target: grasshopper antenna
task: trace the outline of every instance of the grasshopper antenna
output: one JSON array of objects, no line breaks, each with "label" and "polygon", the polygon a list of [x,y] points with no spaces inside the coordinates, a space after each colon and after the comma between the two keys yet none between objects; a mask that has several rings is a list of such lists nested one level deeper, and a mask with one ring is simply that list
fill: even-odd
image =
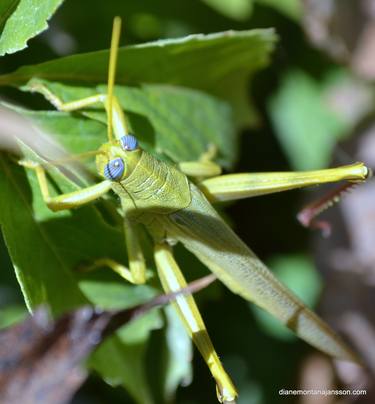
[{"label": "grasshopper antenna", "polygon": [[116,71],[119,42],[121,30],[121,18],[117,16],[114,18],[113,25],[111,43],[109,65],[108,75],[107,92],[107,97],[108,101],[107,105],[108,113],[107,111],[108,117],[107,132],[109,141],[112,142],[113,138],[112,130],[113,128],[113,91],[115,79]]}]

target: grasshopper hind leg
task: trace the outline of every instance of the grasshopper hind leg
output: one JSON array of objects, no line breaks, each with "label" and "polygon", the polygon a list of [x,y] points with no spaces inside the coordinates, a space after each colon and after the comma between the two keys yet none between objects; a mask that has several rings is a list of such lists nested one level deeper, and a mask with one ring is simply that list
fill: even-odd
[{"label": "grasshopper hind leg", "polygon": [[358,183],[363,182],[369,177],[370,173],[369,169],[362,163],[354,163],[356,164],[327,169],[310,171],[292,172],[243,173],[232,174],[228,174],[206,179],[199,183],[199,187],[210,202],[230,201],[258,196],[284,191],[327,183],[333,183],[341,181],[348,181],[351,183]]},{"label": "grasshopper hind leg", "polygon": [[[191,295],[182,295],[177,297],[173,304],[179,315],[187,331],[203,357],[209,368],[216,382],[218,400],[223,403],[234,403],[238,394],[230,378],[224,369],[222,364],[214,348],[204,323],[194,299]],[[173,256],[171,248],[168,244],[156,244],[154,252],[154,256],[158,272],[163,288],[167,293],[177,291],[187,286],[185,279]]]}]

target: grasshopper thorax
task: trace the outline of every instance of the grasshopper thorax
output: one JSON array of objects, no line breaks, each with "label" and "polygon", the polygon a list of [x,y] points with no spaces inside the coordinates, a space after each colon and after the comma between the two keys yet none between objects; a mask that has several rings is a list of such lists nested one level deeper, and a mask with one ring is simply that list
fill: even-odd
[{"label": "grasshopper thorax", "polygon": [[138,146],[136,138],[130,135],[126,135],[119,140],[115,140],[111,142],[104,143],[99,149],[99,152],[96,158],[96,164],[99,175],[109,180],[118,182],[128,177],[137,165],[142,155],[143,151]]}]

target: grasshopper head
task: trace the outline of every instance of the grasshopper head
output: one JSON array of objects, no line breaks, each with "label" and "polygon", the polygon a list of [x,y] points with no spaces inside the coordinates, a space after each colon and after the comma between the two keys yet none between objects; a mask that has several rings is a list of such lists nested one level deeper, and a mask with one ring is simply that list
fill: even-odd
[{"label": "grasshopper head", "polygon": [[126,135],[117,140],[105,143],[99,148],[99,153],[96,158],[96,163],[99,174],[109,180],[119,182],[129,176],[136,166],[137,165],[142,154],[142,150],[138,145],[137,139],[132,135]]}]

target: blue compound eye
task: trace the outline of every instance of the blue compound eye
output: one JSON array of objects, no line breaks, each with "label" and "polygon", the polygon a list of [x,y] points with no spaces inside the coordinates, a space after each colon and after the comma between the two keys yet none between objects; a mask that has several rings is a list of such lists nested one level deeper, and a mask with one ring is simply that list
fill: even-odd
[{"label": "blue compound eye", "polygon": [[117,158],[112,160],[107,164],[106,165],[104,169],[104,176],[109,180],[113,180],[115,181],[120,180],[124,172],[125,166],[123,161],[121,158]]},{"label": "blue compound eye", "polygon": [[125,135],[120,138],[120,141],[123,149],[127,151],[132,151],[138,148],[138,142],[136,138],[132,135]]}]

